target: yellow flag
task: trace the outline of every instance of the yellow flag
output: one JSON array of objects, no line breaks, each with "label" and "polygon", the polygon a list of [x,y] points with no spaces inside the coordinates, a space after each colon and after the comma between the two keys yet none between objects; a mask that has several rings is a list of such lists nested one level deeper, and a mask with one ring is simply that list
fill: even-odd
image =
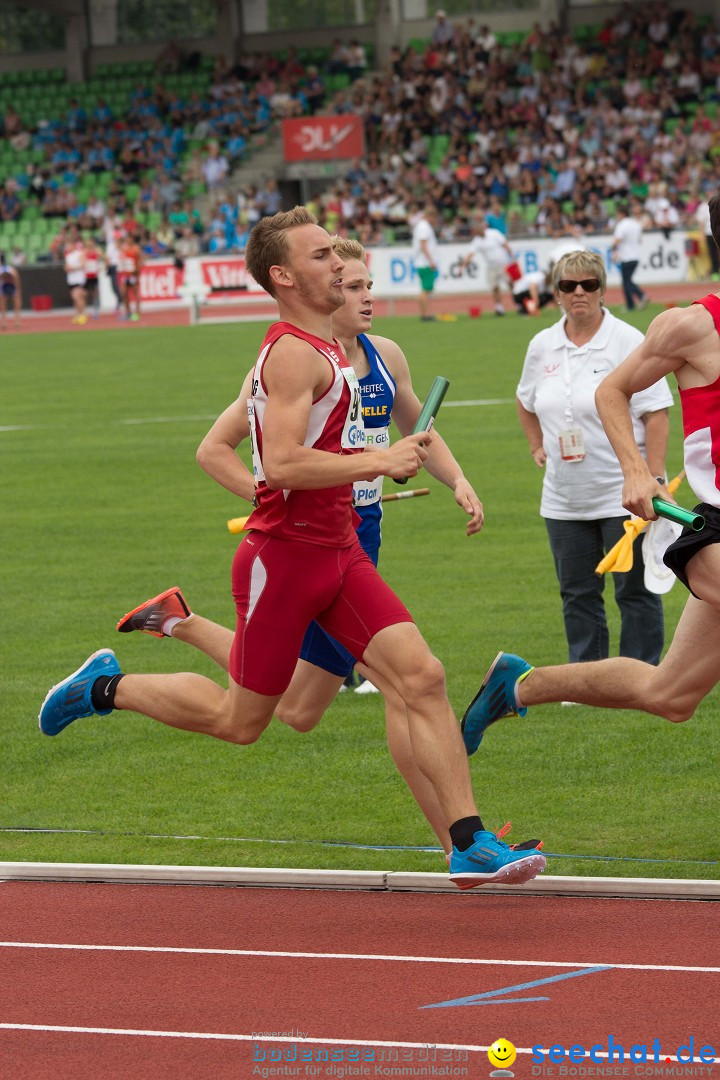
[{"label": "yellow flag", "polygon": [[[636,537],[646,529],[649,523],[646,519],[632,518],[624,523],[625,534],[604,557],[596,567],[595,573],[600,576],[607,572],[628,572],[633,566],[633,545]],[[674,494],[685,475],[684,470],[667,484],[667,490],[669,494]]]}]

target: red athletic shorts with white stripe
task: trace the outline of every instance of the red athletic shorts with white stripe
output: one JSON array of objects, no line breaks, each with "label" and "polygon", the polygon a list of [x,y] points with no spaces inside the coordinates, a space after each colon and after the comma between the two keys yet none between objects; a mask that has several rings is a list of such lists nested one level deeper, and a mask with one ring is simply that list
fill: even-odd
[{"label": "red athletic shorts with white stripe", "polygon": [[381,576],[358,542],[341,549],[293,540],[280,539],[254,530],[239,546],[233,562],[232,584],[237,613],[237,626],[230,657],[229,673],[235,682],[252,691],[269,696],[280,696],[289,686],[297,661],[305,632],[310,622],[315,620],[355,656],[361,659],[369,642],[381,629],[402,622],[412,622],[412,616]]}]

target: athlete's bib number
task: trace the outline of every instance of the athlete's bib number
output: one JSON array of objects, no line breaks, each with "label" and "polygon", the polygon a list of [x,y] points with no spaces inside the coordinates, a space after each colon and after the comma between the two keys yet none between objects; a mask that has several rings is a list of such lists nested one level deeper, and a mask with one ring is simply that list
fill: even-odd
[{"label": "athlete's bib number", "polygon": [[352,367],[344,367],[340,369],[350,391],[351,398],[341,437],[341,448],[346,449],[356,449],[365,447],[365,431],[362,416],[360,388],[356,373]]}]

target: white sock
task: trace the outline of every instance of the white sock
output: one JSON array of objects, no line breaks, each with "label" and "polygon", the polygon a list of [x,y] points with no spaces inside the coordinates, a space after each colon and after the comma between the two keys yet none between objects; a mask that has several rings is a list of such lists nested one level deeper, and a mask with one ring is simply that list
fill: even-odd
[{"label": "white sock", "polygon": [[162,623],[162,631],[165,636],[171,637],[173,629],[176,625],[185,621],[188,616],[183,618],[175,616],[170,616]]}]

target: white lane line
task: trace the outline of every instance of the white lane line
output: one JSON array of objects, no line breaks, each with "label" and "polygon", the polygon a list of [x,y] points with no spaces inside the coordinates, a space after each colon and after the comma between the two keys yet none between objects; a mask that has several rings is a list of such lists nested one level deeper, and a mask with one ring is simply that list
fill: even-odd
[{"label": "white lane line", "polygon": [[[295,1037],[268,1037],[256,1034],[215,1033],[201,1032],[182,1032],[159,1030],[129,1029],[72,1026],[0,1023],[0,1029],[51,1032],[57,1032],[174,1038],[241,1041],[313,1045],[352,1046],[378,1048],[400,1048],[428,1050],[447,1050],[477,1052],[487,1052],[490,1046],[482,1046],[459,1044],[426,1043],[398,1041]],[[516,1048],[517,1054],[529,1054],[534,1051],[530,1048]]]},{"label": "white lane line", "polygon": [[476,399],[445,401],[442,408],[463,407],[487,406],[500,405],[506,405],[513,404],[515,399],[510,399],[505,398],[501,399]]},{"label": "white lane line", "polygon": [[212,421],[218,418],[211,414],[196,414],[198,415],[176,416],[162,416],[139,418],[126,418],[113,421],[113,423],[124,426],[135,425],[191,422],[206,421]]},{"label": "white lane line", "polygon": [[222,956],[344,960],[472,965],[562,968],[592,968],[600,966],[621,970],[660,971],[720,974],[720,967],[614,963],[605,961],[594,962],[491,959],[421,956],[385,954],[360,954],[269,950],[252,950],[159,946],[78,944],[72,943],[43,943],[0,941],[0,948],[35,949],[82,951],[136,952],[154,954],[218,955]]},{"label": "white lane line", "polygon": [[[116,419],[109,421],[109,425],[134,426],[153,424],[204,422],[217,420],[216,414],[197,414],[195,415],[169,416],[157,416],[149,417]],[[444,408],[507,405],[513,404],[514,399],[467,399],[469,400],[446,401],[442,404]],[[69,425],[0,425],[0,433],[7,432],[37,430],[48,430],[65,427]]]},{"label": "white lane line", "polygon": [[[419,1049],[430,1052],[434,1050],[476,1052],[488,1052],[490,1045],[409,1042],[405,1041],[368,1040],[285,1036],[271,1037],[255,1033],[249,1034],[193,1032],[181,1032],[158,1030],[107,1028],[75,1026],[0,1023],[0,1029],[66,1033],[98,1034],[151,1037],[235,1041],[261,1043],[288,1043],[299,1046],[306,1045],[381,1048]],[[615,1050],[612,1055],[593,1046],[594,1055],[591,1060],[598,1058],[615,1059]],[[536,1053],[536,1048],[514,1048],[517,1055],[531,1055]],[[678,1057],[662,1054],[662,1064],[669,1061],[678,1062]],[[547,1053],[549,1047],[541,1047]],[[682,1064],[691,1064],[685,1059]]]}]

